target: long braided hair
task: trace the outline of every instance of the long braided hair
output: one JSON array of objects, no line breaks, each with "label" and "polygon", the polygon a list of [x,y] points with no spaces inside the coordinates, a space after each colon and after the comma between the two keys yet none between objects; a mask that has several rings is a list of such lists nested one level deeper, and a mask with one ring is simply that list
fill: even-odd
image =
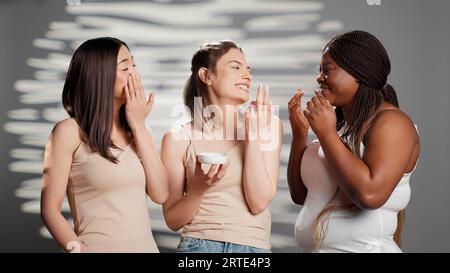
[{"label": "long braided hair", "polygon": [[[355,98],[351,116],[348,122],[345,122],[344,117],[343,110],[340,106],[335,108],[337,118],[336,131],[342,131],[341,139],[346,145],[358,158],[362,159],[361,149],[361,145],[364,141],[365,135],[377,110],[383,102],[389,103],[398,108],[399,106],[396,93],[393,87],[386,82],[391,68],[389,57],[385,49],[381,43],[376,37],[369,33],[364,31],[352,31],[337,36],[331,39],[325,47],[323,51],[327,50],[336,63],[359,82],[359,86]],[[358,210],[360,209],[349,200],[339,187],[333,197],[319,214],[313,225],[313,235],[317,251],[319,250],[326,234],[328,219],[332,211],[337,208],[341,209]],[[394,236],[395,242],[400,246],[401,233],[405,215],[405,211],[403,210],[398,213],[397,220],[397,229]],[[338,199],[342,201],[338,206],[337,204]]]}]

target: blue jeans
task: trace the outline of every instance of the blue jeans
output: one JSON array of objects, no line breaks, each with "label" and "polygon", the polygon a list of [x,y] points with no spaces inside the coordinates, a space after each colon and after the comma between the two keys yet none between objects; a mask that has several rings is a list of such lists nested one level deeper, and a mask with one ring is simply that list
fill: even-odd
[{"label": "blue jeans", "polygon": [[271,253],[271,249],[266,249],[258,248],[250,246],[237,244],[226,242],[215,241],[211,240],[201,239],[190,237],[182,236],[179,244],[177,248],[177,252],[184,253]]}]

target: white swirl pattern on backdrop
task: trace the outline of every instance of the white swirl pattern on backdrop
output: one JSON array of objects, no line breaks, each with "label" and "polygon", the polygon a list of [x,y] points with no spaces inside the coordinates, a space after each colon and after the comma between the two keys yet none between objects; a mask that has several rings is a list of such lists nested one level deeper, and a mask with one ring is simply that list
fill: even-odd
[{"label": "white swirl pattern on backdrop", "polygon": [[[171,109],[178,104],[182,104],[182,89],[190,71],[189,62],[193,53],[202,41],[229,39],[235,40],[242,46],[254,73],[253,87],[261,83],[270,86],[273,103],[280,105],[280,116],[284,122],[285,134],[281,155],[280,179],[277,193],[271,205],[273,226],[271,238],[274,252],[296,250],[296,245],[293,233],[293,226],[300,208],[291,202],[286,180],[286,169],[289,153],[291,133],[287,115],[287,102],[299,86],[311,91],[315,85],[316,70],[321,56],[321,48],[330,36],[344,28],[340,21],[324,20],[321,15],[325,5],[317,1],[240,0],[235,2],[230,0],[192,1],[160,1],[149,2],[139,1],[125,3],[106,1],[96,2],[68,1],[65,12],[75,17],[75,21],[51,22],[47,32],[33,41],[33,45],[47,53],[47,58],[28,58],[27,65],[34,69],[34,79],[20,79],[13,85],[24,108],[12,110],[8,114],[9,121],[4,125],[3,129],[18,136],[21,146],[13,148],[10,152],[13,162],[8,166],[11,172],[35,174],[36,178],[21,183],[15,193],[17,197],[23,199],[22,212],[36,214],[40,213],[39,207],[43,152],[49,133],[56,122],[67,117],[60,102],[64,79],[73,50],[82,42],[90,38],[102,36],[118,37],[128,43],[141,73],[145,88],[156,91],[155,106],[147,121],[153,131],[158,145],[177,117],[171,117]],[[160,207],[150,202],[150,212],[153,231],[158,245],[170,251],[176,248],[179,236],[167,228]],[[48,232],[43,226],[39,232],[42,236],[51,238]],[[62,212],[69,213],[69,208],[65,201]]]}]

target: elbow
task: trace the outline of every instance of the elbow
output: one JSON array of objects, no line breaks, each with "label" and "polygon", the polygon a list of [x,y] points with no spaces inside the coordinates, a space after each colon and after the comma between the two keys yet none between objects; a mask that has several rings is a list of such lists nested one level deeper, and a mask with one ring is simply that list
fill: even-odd
[{"label": "elbow", "polygon": [[289,172],[288,171],[287,180],[291,199],[295,204],[299,205],[303,205],[306,199],[307,194],[307,190],[302,181],[301,182],[301,178],[295,179],[291,176]]},{"label": "elbow", "polygon": [[153,192],[148,186],[147,191],[147,193],[151,200],[155,203],[161,205],[165,203],[169,198],[169,190],[167,186],[166,189],[162,190],[159,192]]},{"label": "elbow", "polygon": [[166,224],[169,228],[171,230],[175,232],[177,232],[184,226],[180,226],[179,223],[178,224],[175,220],[171,220],[167,218],[169,217],[165,217]]},{"label": "elbow", "polygon": [[298,205],[303,205],[305,201],[306,197],[307,196],[302,196],[296,195],[292,193],[291,194],[291,198],[294,203]]},{"label": "elbow", "polygon": [[44,203],[41,195],[40,208],[40,216],[43,222],[44,222],[45,218],[46,209],[45,211],[44,207]]},{"label": "elbow", "polygon": [[47,206],[47,207],[41,205],[40,214],[41,221],[42,223],[45,227],[52,235],[52,237],[54,233],[50,232],[56,228],[55,224],[57,220],[63,217],[62,213],[56,209],[52,207]]},{"label": "elbow", "polygon": [[251,214],[256,215],[261,213],[267,208],[271,201],[274,197],[276,193],[276,189],[271,186],[275,183],[272,181],[270,181],[270,188],[268,187],[264,189],[260,188],[260,189],[253,190],[249,189],[244,189],[244,194],[246,203],[248,208],[251,213]]},{"label": "elbow", "polygon": [[302,205],[301,206],[305,203],[307,193],[308,193],[307,189],[303,186],[303,189],[299,188],[300,185],[297,186],[297,187],[288,181],[289,188],[289,192],[291,195],[292,202],[293,202],[298,205]]},{"label": "elbow", "polygon": [[46,212],[47,212],[46,208],[46,204],[44,197],[43,191],[41,191],[40,202],[40,214],[41,220],[44,224],[45,226]]},{"label": "elbow", "polygon": [[167,207],[167,204],[163,204],[163,213],[164,219],[168,228],[173,231],[176,232],[177,232],[184,226],[180,226],[174,218],[173,215],[171,218],[171,214],[169,210],[169,207]]},{"label": "elbow", "polygon": [[164,204],[168,199],[168,194],[159,194],[161,195],[152,196],[150,197],[153,202],[160,205]]},{"label": "elbow", "polygon": [[159,194],[158,198],[154,198],[156,199],[155,201],[156,203],[161,205],[167,202],[169,198],[169,187],[167,182],[166,186],[167,185],[164,190],[161,194]]},{"label": "elbow", "polygon": [[152,199],[153,202],[159,205],[163,204],[165,201],[164,199],[154,198],[156,199]]},{"label": "elbow", "polygon": [[271,190],[265,193],[261,193],[261,195],[259,196],[255,196],[247,198],[247,203],[249,210],[253,215],[257,215],[263,212],[269,205],[274,196],[276,191]]},{"label": "elbow", "polygon": [[254,202],[248,206],[250,211],[252,215],[257,215],[261,213],[266,209],[269,204],[269,202],[260,201],[258,202]]},{"label": "elbow", "polygon": [[265,207],[250,207],[250,211],[252,215],[257,215],[264,211]]},{"label": "elbow", "polygon": [[47,226],[46,223],[47,215],[45,209],[43,209],[42,204],[40,210],[40,215],[42,223],[46,226]]},{"label": "elbow", "polygon": [[386,200],[386,198],[375,193],[363,193],[358,195],[357,202],[355,202],[357,206],[363,209],[369,210],[373,210],[377,209],[381,207],[385,204]]},{"label": "elbow", "polygon": [[168,228],[174,232],[177,232],[182,228],[169,222],[167,222],[167,226],[170,227]]},{"label": "elbow", "polygon": [[62,213],[57,209],[58,205],[54,205],[47,202],[44,202],[41,198],[40,210],[40,214],[41,220],[46,227],[47,227],[47,224],[51,218],[55,217],[58,213]]}]

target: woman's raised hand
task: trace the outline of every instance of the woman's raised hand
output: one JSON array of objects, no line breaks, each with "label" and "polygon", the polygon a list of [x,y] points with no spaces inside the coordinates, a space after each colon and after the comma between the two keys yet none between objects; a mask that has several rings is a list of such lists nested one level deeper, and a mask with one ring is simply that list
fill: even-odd
[{"label": "woman's raised hand", "polygon": [[152,108],[154,101],[154,92],[151,92],[147,101],[144,91],[139,74],[137,72],[133,72],[128,76],[127,86],[125,86],[126,102],[125,108],[126,110],[126,117],[128,124],[132,130],[134,130],[141,127],[145,127],[145,123],[146,119]]},{"label": "woman's raised hand", "polygon": [[304,94],[304,90],[303,92],[300,88],[296,93],[290,100],[288,104],[289,116],[289,120],[291,125],[292,131],[294,137],[303,136],[307,136],[310,125],[302,110],[301,105],[301,99]]},{"label": "woman's raised hand", "polygon": [[255,138],[259,140],[264,140],[269,132],[267,130],[271,129],[271,124],[273,116],[273,107],[270,101],[269,96],[269,88],[265,86],[260,85],[257,91],[256,101],[252,101],[250,106],[245,115],[245,122],[246,140],[254,140]]}]

